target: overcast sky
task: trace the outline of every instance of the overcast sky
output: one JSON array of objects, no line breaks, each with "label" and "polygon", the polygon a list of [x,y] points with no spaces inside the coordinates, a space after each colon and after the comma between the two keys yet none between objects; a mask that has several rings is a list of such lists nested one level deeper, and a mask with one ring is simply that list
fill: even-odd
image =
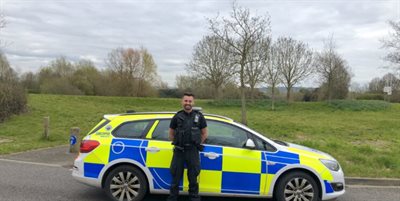
[{"label": "overcast sky", "polygon": [[[190,59],[193,47],[203,36],[209,33],[207,19],[218,16],[228,16],[231,9],[232,1],[228,0],[154,0],[150,1],[140,0],[122,0],[118,1],[108,0],[0,0],[1,11],[5,17],[7,25],[0,33],[0,39],[5,46],[1,47],[13,68],[20,73],[30,71],[36,72],[51,61],[60,56],[64,56],[71,61],[77,61],[81,59],[90,59],[100,68],[105,68],[105,59],[110,51],[118,47],[126,47],[138,48],[142,45],[151,52],[158,66],[158,73],[169,86],[175,86],[175,75],[185,74],[184,66]],[[333,34],[337,44],[338,51],[348,62],[354,75],[353,82],[366,83],[376,76],[381,76],[390,70],[380,68],[388,64],[382,60],[385,54],[385,50],[381,48],[381,39],[388,35],[390,29],[387,20],[400,20],[400,0],[288,0],[284,1],[260,0],[237,1],[240,6],[249,8],[253,14],[263,15],[268,13],[271,18],[272,35],[274,39],[280,36],[289,36],[307,43],[314,50],[321,50],[323,40]],[[316,81],[307,80],[303,85],[313,85]]]}]

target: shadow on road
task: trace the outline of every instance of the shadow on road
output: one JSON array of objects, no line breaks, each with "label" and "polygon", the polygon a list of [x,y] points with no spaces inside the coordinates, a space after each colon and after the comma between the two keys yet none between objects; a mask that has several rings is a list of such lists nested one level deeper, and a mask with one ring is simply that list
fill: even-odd
[{"label": "shadow on road", "polygon": [[[259,201],[263,200],[264,201],[272,201],[272,199],[268,199],[262,198],[264,199],[257,198],[259,199],[251,198],[241,198],[227,197],[221,198],[223,197],[216,197],[202,196],[202,201]],[[145,201],[162,201],[166,200],[167,196],[168,195],[147,195],[144,200]],[[190,201],[189,197],[187,196],[180,196],[180,197],[179,201]]]},{"label": "shadow on road", "polygon": [[[94,188],[90,188],[86,190],[79,193],[78,197],[80,197],[84,199],[100,201],[109,201],[108,197],[107,196],[103,190]],[[272,201],[272,199],[268,199],[262,198],[264,199],[249,198],[245,198],[225,197],[218,197],[202,196],[202,201],[262,201]],[[148,194],[143,200],[144,201],[164,201],[167,199],[167,195],[152,195]],[[184,195],[180,196],[179,201],[190,201],[189,197]]]}]

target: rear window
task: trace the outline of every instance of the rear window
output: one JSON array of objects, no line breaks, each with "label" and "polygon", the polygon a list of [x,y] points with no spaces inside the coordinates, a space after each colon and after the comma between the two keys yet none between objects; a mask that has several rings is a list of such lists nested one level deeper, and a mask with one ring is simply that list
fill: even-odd
[{"label": "rear window", "polygon": [[88,134],[90,135],[96,132],[100,129],[106,125],[110,122],[108,119],[104,119],[96,125],[94,129],[92,129],[92,131]]},{"label": "rear window", "polygon": [[145,121],[140,121],[128,122],[123,124],[117,128],[112,133],[115,137],[128,138],[141,138],[147,133],[154,121],[147,120]]}]

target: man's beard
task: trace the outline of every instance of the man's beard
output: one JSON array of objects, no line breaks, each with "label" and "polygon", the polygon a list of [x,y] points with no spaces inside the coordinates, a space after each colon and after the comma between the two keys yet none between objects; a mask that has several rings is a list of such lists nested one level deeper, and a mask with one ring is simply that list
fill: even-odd
[{"label": "man's beard", "polygon": [[192,108],[192,106],[188,104],[185,104],[184,107],[185,110],[191,110]]}]

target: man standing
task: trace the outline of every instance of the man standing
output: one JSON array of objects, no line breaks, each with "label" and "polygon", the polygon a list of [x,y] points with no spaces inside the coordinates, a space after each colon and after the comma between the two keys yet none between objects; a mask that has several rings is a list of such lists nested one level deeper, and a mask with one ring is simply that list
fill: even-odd
[{"label": "man standing", "polygon": [[182,105],[183,109],[175,114],[170,123],[169,137],[174,146],[173,157],[170,168],[172,179],[170,190],[170,194],[167,200],[170,201],[177,201],[179,194],[179,185],[184,173],[184,165],[185,163],[188,170],[189,190],[189,194],[191,201],[200,201],[200,196],[198,195],[199,189],[197,178],[200,172],[200,164],[199,151],[202,151],[203,146],[201,145],[207,137],[207,125],[204,116],[198,111],[191,109],[194,105],[194,95],[190,93],[184,93],[182,100]]}]

